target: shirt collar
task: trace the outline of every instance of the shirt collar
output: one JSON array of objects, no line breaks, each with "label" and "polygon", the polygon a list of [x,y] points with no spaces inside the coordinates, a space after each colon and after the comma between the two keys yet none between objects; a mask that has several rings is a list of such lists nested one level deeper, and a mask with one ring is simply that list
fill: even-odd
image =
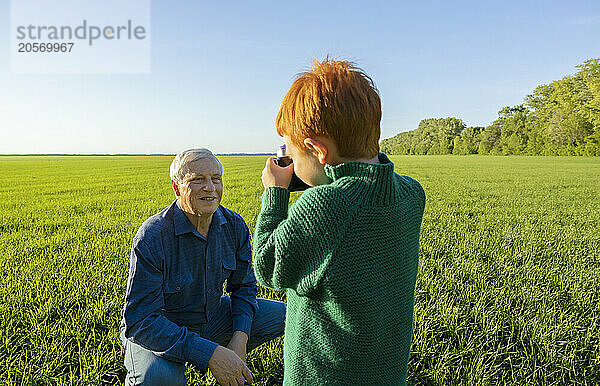
[{"label": "shirt collar", "polygon": [[[195,228],[189,220],[181,208],[180,204],[178,199],[175,199],[174,206],[174,227],[175,235],[179,236],[186,233],[194,233],[195,235],[203,237]],[[219,206],[213,215],[211,223],[211,229],[214,227],[219,227],[227,222],[227,221],[223,213],[222,214],[223,209],[221,205]]]}]

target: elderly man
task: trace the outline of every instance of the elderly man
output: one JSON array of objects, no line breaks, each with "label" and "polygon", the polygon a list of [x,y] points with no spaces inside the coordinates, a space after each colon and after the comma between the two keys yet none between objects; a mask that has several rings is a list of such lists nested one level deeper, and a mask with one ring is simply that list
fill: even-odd
[{"label": "elderly man", "polygon": [[[121,328],[121,339],[125,348],[126,385],[185,385],[185,361],[204,372],[208,367],[221,385],[236,385],[252,381],[252,375],[245,364],[246,352],[284,333],[285,303],[256,298],[257,288],[251,261],[251,248],[248,228],[240,215],[220,205],[223,188],[222,177],[224,168],[208,149],[196,149],[182,152],[175,157],[171,165],[170,174],[176,200],[168,207],[146,220],[139,229],[133,241],[128,282]],[[226,279],[230,296],[223,296],[223,284]]]}]

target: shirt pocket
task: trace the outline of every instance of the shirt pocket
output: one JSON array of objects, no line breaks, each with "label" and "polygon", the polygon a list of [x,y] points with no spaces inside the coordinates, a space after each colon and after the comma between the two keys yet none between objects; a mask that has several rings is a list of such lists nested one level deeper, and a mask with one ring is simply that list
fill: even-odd
[{"label": "shirt pocket", "polygon": [[184,273],[165,280],[163,289],[165,308],[166,311],[175,311],[182,310],[191,305],[194,304],[194,280],[190,273]]},{"label": "shirt pocket", "polygon": [[222,261],[222,277],[221,284],[227,279],[231,276],[231,275],[236,269],[236,258],[234,253],[227,253],[223,256]]}]

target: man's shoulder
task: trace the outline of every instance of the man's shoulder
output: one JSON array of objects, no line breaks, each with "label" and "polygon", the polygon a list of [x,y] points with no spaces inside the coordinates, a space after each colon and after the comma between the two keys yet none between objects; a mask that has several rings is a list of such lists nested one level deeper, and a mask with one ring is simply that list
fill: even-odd
[{"label": "man's shoulder", "polygon": [[217,210],[220,210],[222,215],[225,220],[225,226],[232,230],[234,234],[245,233],[248,228],[246,223],[242,216],[236,212],[232,210],[221,205]]},{"label": "man's shoulder", "polygon": [[141,224],[134,238],[134,242],[144,241],[145,242],[162,238],[166,232],[172,231],[173,225],[173,214],[175,202],[147,219]]},{"label": "man's shoulder", "polygon": [[241,215],[234,211],[221,205],[220,204],[219,209],[227,221],[228,222],[240,222],[245,223],[245,222]]}]

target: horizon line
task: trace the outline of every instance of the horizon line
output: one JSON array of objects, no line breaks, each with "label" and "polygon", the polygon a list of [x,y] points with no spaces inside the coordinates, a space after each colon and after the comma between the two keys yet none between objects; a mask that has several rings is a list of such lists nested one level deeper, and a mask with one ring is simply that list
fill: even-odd
[{"label": "horizon line", "polygon": [[[0,157],[33,156],[85,156],[83,157],[92,156],[175,156],[177,153],[15,153],[13,154],[0,154]],[[214,156],[224,156],[247,155],[272,155],[276,153],[272,152],[260,152],[256,153],[242,152],[233,152],[231,153],[215,153]]]}]

